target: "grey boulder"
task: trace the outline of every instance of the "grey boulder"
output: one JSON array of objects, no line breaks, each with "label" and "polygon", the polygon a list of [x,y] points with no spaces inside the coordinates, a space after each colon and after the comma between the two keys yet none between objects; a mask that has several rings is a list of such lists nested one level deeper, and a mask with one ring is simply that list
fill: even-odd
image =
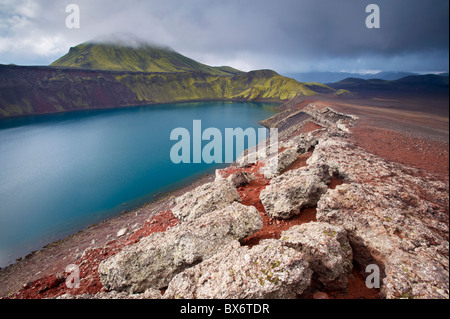
[{"label": "grey boulder", "polygon": [[204,215],[194,220],[183,223],[164,232],[152,234],[133,245],[125,247],[122,251],[99,264],[99,272],[102,283],[108,290],[127,291],[131,293],[140,293],[149,288],[158,289],[165,287],[176,274],[212,256],[224,246],[233,241],[242,239],[262,228],[262,219],[256,208],[245,206],[238,203],[234,203],[227,207]]}]

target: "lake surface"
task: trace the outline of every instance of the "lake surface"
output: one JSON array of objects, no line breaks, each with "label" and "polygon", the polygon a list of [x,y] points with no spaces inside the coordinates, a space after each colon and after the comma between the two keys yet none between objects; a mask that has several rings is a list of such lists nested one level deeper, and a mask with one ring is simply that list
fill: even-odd
[{"label": "lake surface", "polygon": [[192,132],[193,120],[201,120],[202,128],[215,127],[224,132],[224,128],[259,128],[258,122],[275,114],[276,104],[263,103],[202,102],[158,105],[95,111],[86,111],[0,120],[0,267],[4,267],[20,257],[53,241],[64,237],[97,222],[116,215],[125,210],[131,210],[151,200],[155,194],[172,189],[182,181],[186,183],[223,165],[219,164],[174,164],[170,159],[170,150],[176,142],[169,139],[171,131],[180,126]]}]

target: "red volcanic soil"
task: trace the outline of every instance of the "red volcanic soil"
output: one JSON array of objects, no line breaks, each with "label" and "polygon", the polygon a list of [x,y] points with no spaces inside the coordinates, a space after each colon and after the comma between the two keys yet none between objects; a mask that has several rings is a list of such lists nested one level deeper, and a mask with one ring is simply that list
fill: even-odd
[{"label": "red volcanic soil", "polygon": [[306,162],[308,159],[313,153],[314,149],[311,149],[311,150],[303,154],[298,155],[298,159],[292,164],[290,165],[286,171],[293,170],[306,166],[307,166]]},{"label": "red volcanic soil", "polygon": [[449,152],[448,143],[440,141],[416,137],[393,130],[382,128],[377,128],[368,126],[358,125],[351,133],[356,145],[361,147],[374,154],[391,161],[396,162],[417,168],[435,175],[441,180],[449,180]]},{"label": "red volcanic soil", "polygon": [[357,265],[353,265],[352,273],[348,279],[347,291],[334,290],[326,291],[317,291],[309,295],[308,298],[313,299],[379,299],[379,289],[372,288],[374,289],[367,288],[362,272]]},{"label": "red volcanic soil", "polygon": [[[256,207],[260,213],[263,220],[263,226],[261,230],[243,240],[242,244],[245,245],[252,246],[258,244],[260,240],[264,239],[273,238],[279,239],[282,231],[289,229],[292,225],[298,225],[316,220],[316,212],[315,208],[310,208],[304,209],[297,215],[288,220],[278,220],[270,217],[266,212],[260,200],[260,193],[271,182],[259,173],[255,175],[256,179],[251,181],[248,185],[238,188],[238,192],[242,200],[241,203],[244,205]],[[295,169],[306,166],[306,160],[312,155],[312,151],[309,152],[298,156],[298,158],[286,171]]]},{"label": "red volcanic soil", "polygon": [[314,131],[318,129],[322,129],[323,127],[317,124],[310,121],[309,121],[303,125],[302,126],[297,132],[302,133],[308,133]]},{"label": "red volcanic soil", "polygon": [[306,121],[301,127],[292,132],[291,137],[295,137],[301,134],[305,134],[311,132],[321,129],[323,129],[323,127],[315,123],[310,121]]},{"label": "red volcanic soil", "polygon": [[350,138],[352,138],[356,145],[362,147],[367,151],[390,161],[399,163],[416,168],[424,173],[428,173],[445,182],[449,181],[449,133],[448,96],[438,98],[434,97],[420,96],[408,97],[394,95],[387,99],[380,98],[345,100],[324,98],[320,100],[308,100],[299,104],[298,108],[302,108],[312,102],[318,108],[330,107],[340,112],[358,116],[357,124],[351,131]]},{"label": "red volcanic soil", "polygon": [[[263,178],[263,176],[260,172],[260,169],[264,166],[260,162],[256,162],[258,163],[251,164],[247,167],[239,168],[240,167],[231,166],[220,170],[220,174],[222,178],[227,178],[233,174],[240,172],[246,172],[258,178]],[[281,152],[280,149],[279,152]]]},{"label": "red volcanic soil", "polygon": [[102,291],[103,287],[98,272],[98,267],[102,261],[118,253],[126,246],[139,242],[140,239],[156,232],[164,232],[167,228],[177,225],[179,221],[175,218],[171,212],[161,212],[145,223],[143,227],[129,236],[110,241],[103,247],[86,250],[81,259],[77,262],[80,272],[79,276],[80,280],[79,284],[80,288],[68,288],[66,282],[70,274],[69,273],[53,274],[26,284],[18,293],[10,297],[13,299],[35,299],[48,298],[60,296],[66,293],[71,293],[72,295],[89,294],[94,294]]}]

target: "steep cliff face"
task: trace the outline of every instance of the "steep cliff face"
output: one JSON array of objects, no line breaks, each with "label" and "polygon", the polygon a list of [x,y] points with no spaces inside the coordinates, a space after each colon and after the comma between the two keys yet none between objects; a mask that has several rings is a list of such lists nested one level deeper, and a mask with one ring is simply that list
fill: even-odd
[{"label": "steep cliff face", "polygon": [[314,95],[315,92],[295,80],[281,76],[270,70],[253,71],[232,76],[215,75],[201,71],[170,73],[153,73],[95,70],[69,68],[12,66],[0,65],[0,118],[15,116],[39,114],[88,109],[95,109],[161,103],[202,100],[233,100],[256,101],[260,100],[283,101],[298,95]]}]

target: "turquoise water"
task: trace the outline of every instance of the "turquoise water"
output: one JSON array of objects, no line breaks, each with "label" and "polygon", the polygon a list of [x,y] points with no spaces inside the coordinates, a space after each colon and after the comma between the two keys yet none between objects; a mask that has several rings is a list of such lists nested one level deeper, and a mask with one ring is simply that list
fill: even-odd
[{"label": "turquoise water", "polygon": [[87,111],[0,120],[0,267],[7,265],[17,258],[42,247],[49,242],[62,238],[89,225],[115,215],[125,210],[130,210],[151,200],[155,194],[166,191],[182,182],[188,183],[200,175],[211,172],[222,164],[173,164],[170,159],[170,150],[176,141],[170,141],[170,133],[174,128],[183,127],[192,132],[193,120],[202,120],[202,130],[213,126],[224,132],[225,128],[259,128],[257,122],[274,114],[276,105],[267,103],[202,102],[158,105],[99,111]]}]

